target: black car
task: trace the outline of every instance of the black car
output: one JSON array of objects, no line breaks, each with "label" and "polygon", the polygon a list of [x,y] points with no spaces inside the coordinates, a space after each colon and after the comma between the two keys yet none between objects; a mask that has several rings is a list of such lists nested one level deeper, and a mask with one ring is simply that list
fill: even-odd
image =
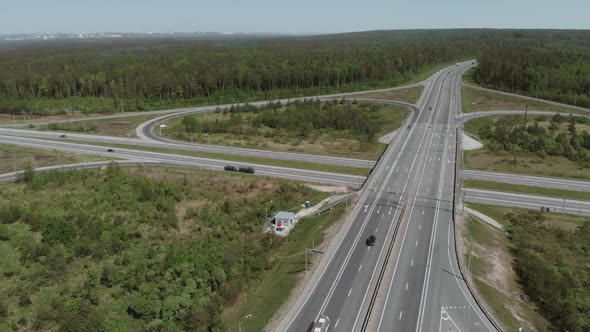
[{"label": "black car", "polygon": [[432,106],[429,106],[429,110],[433,109],[432,108]]},{"label": "black car", "polygon": [[114,150],[110,148],[106,150],[108,151],[106,152],[114,152]]},{"label": "black car", "polygon": [[369,246],[374,246],[376,241],[376,237],[374,235],[370,235],[367,239],[366,241],[366,245]]},{"label": "black car", "polygon": [[64,138],[68,137],[64,134],[63,134],[58,137],[62,138]]},{"label": "black car", "polygon": [[409,125],[408,124],[407,129],[410,129],[411,127],[411,125]]}]

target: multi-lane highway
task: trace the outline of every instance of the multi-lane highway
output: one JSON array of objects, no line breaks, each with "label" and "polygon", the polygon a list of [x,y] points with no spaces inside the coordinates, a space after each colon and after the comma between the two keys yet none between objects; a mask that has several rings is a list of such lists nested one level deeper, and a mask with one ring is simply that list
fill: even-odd
[{"label": "multi-lane highway", "polygon": [[8,136],[60,140],[60,135],[66,135],[68,140],[84,141],[88,142],[99,143],[106,146],[110,144],[123,144],[127,145],[174,150],[213,153],[221,155],[232,155],[291,161],[303,162],[369,169],[373,169],[375,162],[368,160],[297,153],[271,151],[200,144],[191,144],[176,142],[170,142],[154,140],[145,140],[133,138],[117,137],[75,133],[69,133],[49,131],[40,131],[6,128],[0,128],[0,135]]},{"label": "multi-lane highway", "polygon": [[[468,326],[473,330],[493,330],[492,325],[474,301],[460,276],[455,256],[452,217],[452,204],[455,163],[455,126],[452,115],[458,112],[458,81],[467,64],[443,70],[432,80],[419,107],[420,111],[408,130],[397,135],[382,158],[345,227],[346,234],[330,248],[318,267],[317,277],[308,284],[302,295],[277,330],[303,331],[321,314],[329,316],[336,331],[353,331],[363,329],[385,331],[432,331],[455,324],[460,330]],[[396,238],[387,268],[392,272],[385,274],[376,298],[373,293],[394,234]],[[466,307],[460,314],[445,314],[446,307]],[[378,237],[375,246],[365,246],[365,240],[371,235]],[[370,321],[365,318],[372,306]]]},{"label": "multi-lane highway", "polygon": [[117,148],[113,149],[113,152],[108,152],[107,147],[64,142],[60,141],[49,141],[35,138],[19,137],[0,135],[0,144],[7,144],[76,153],[94,155],[139,161],[163,162],[169,165],[183,166],[204,169],[223,170],[224,165],[241,165],[254,167],[257,175],[285,178],[304,181],[348,186],[352,188],[360,188],[365,180],[364,176],[358,176],[300,169],[245,163],[237,163],[230,161],[186,156],[163,153]]}]

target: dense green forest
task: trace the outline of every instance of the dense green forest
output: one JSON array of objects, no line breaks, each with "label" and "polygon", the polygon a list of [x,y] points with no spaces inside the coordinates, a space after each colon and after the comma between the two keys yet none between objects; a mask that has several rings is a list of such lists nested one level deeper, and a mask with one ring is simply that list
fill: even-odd
[{"label": "dense green forest", "polygon": [[28,169],[17,184],[3,184],[0,193],[0,330],[121,331],[221,331],[219,316],[225,306],[232,305],[239,294],[275,263],[268,258],[290,241],[261,231],[268,214],[279,209],[289,209],[308,199],[319,201],[322,195],[302,185],[282,180],[262,180],[236,174],[221,176],[208,173],[175,173],[145,169],[130,171],[111,164],[106,170],[57,172],[34,174]]},{"label": "dense green forest", "polygon": [[590,107],[590,45],[587,39],[578,45],[560,43],[557,41],[549,42],[542,40],[517,43],[496,42],[484,47],[478,54],[479,65],[476,69],[474,75],[475,81],[482,85],[506,91],[515,92],[531,96],[584,107]]},{"label": "dense green forest", "polygon": [[516,154],[523,152],[533,153],[543,158],[547,156],[560,156],[579,163],[583,167],[590,167],[590,133],[586,130],[579,132],[576,125],[590,125],[590,118],[572,115],[564,116],[557,114],[552,117],[537,116],[534,121],[523,124],[523,116],[509,116],[501,117],[495,121],[486,122],[478,131],[478,136],[486,141],[486,147],[493,151],[507,151]]},{"label": "dense green forest", "polygon": [[505,42],[510,47],[532,41],[558,41],[566,45],[588,45],[589,33],[583,31],[519,30],[431,30],[379,31],[334,35],[304,37],[222,40],[188,40],[184,39],[91,41],[83,42],[0,43],[0,112],[63,110],[98,111],[127,111],[220,102],[241,101],[254,98],[268,98],[397,85],[411,80],[421,73],[438,65],[477,56],[482,48],[497,41]]},{"label": "dense green forest", "polygon": [[516,214],[508,214],[505,218],[511,221],[507,229],[514,256],[514,267],[519,279],[519,283],[523,288],[528,297],[537,304],[541,312],[553,326],[555,331],[581,332],[590,330],[590,255],[590,221],[586,221],[583,226],[573,231],[543,225],[544,217],[540,212],[527,211]]}]

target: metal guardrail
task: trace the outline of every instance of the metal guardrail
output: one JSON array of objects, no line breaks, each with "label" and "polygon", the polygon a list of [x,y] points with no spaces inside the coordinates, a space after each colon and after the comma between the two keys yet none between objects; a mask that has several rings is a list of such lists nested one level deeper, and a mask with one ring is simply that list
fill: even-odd
[{"label": "metal guardrail", "polygon": [[377,279],[376,285],[370,300],[365,317],[361,326],[361,331],[366,331],[368,327],[373,309],[386,271],[390,257],[394,247],[395,242],[401,223],[401,221],[404,215],[406,206],[403,206],[402,210],[398,218],[397,224],[396,224],[393,235],[386,253],[385,259],[382,266],[381,270]]},{"label": "metal guardrail", "polygon": [[455,215],[456,213],[456,206],[457,188],[461,184],[457,182],[458,180],[460,155],[461,148],[460,150],[459,136],[460,132],[459,128],[456,128],[456,140],[455,165],[453,193],[452,208],[453,236],[455,245],[454,245],[457,262],[461,276],[473,298],[480,309],[496,330],[502,332],[503,330],[484,306],[481,300],[479,299],[470,283],[466,274],[461,264],[461,261],[457,246],[456,221]]}]

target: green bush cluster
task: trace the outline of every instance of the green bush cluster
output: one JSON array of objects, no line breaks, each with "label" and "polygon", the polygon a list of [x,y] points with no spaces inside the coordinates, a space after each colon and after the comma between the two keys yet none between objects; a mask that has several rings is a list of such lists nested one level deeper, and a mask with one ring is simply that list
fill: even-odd
[{"label": "green bush cluster", "polygon": [[[570,160],[580,162],[580,165],[586,167],[590,161],[590,133],[586,131],[578,133],[576,127],[576,123],[589,123],[588,118],[572,115],[565,117],[557,113],[551,120],[548,128],[541,126],[538,121],[524,125],[520,117],[516,116],[502,117],[493,122],[490,122],[480,128],[478,133],[479,137],[488,141],[486,146],[493,151],[508,151],[514,153],[518,153],[524,151],[534,153],[543,158],[548,155],[565,157]],[[567,132],[559,130],[560,126],[564,121],[569,123]]]},{"label": "green bush cluster", "polygon": [[515,258],[514,263],[515,270],[519,278],[519,283],[531,300],[535,302],[542,313],[557,331],[581,332],[590,330],[590,272],[588,268],[590,264],[590,221],[586,221],[583,226],[573,232],[544,225],[544,214],[537,212],[528,211],[515,214],[507,214],[505,218],[510,221],[508,232],[512,245],[512,250]]},{"label": "green bush cluster", "polygon": [[[17,330],[22,329],[78,331],[154,331],[171,330],[221,331],[220,315],[226,305],[232,304],[243,290],[264,271],[272,267],[269,257],[285,243],[283,239],[262,231],[262,225],[272,211],[292,207],[305,199],[316,197],[308,187],[286,181],[272,181],[266,190],[259,189],[257,180],[244,180],[240,174],[225,178],[204,175],[163,180],[122,169],[113,164],[103,171],[72,171],[35,174],[30,180],[10,185],[18,190],[9,195],[0,194],[0,311],[0,329]],[[188,200],[195,202],[180,221],[177,216],[177,203]]]},{"label": "green bush cluster", "polygon": [[232,107],[228,110],[218,111],[231,115],[226,119],[200,119],[194,116],[185,116],[179,125],[171,128],[172,133],[182,137],[187,133],[227,133],[235,135],[247,135],[272,136],[276,137],[287,136],[298,138],[308,138],[314,135],[328,132],[335,137],[357,138],[361,136],[366,141],[373,141],[382,128],[383,122],[383,115],[378,112],[384,105],[351,102],[342,100],[335,100],[328,102],[322,102],[316,99],[307,99],[302,101],[296,101],[283,105],[279,103],[270,103],[259,108],[248,104],[241,106]]}]

